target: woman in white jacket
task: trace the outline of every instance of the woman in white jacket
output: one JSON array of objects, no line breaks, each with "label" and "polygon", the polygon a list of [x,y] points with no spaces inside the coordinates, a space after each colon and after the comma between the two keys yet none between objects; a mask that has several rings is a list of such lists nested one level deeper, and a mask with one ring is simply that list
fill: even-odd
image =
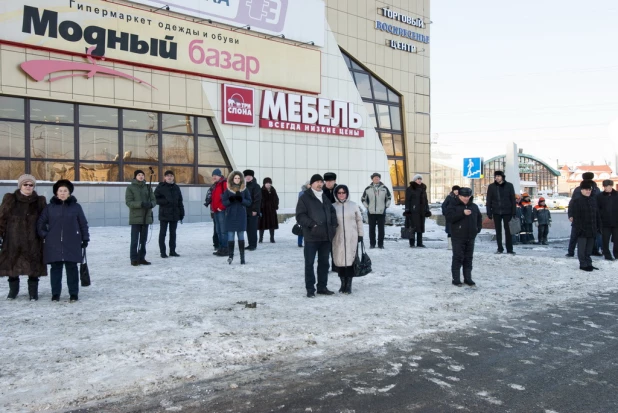
[{"label": "woman in white jacket", "polygon": [[352,280],[354,276],[354,270],[353,266],[359,242],[363,239],[363,222],[361,213],[359,207],[353,202],[349,200],[349,191],[347,185],[338,185],[334,190],[336,201],[333,205],[336,211],[338,226],[332,244],[333,260],[339,274],[341,281],[340,293],[351,294]]}]

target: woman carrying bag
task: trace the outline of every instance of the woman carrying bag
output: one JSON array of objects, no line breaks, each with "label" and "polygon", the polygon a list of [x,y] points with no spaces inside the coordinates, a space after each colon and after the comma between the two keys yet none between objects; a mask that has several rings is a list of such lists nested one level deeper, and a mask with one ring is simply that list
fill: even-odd
[{"label": "woman carrying bag", "polygon": [[333,205],[336,211],[338,226],[337,225],[335,236],[332,242],[332,248],[333,260],[339,274],[341,281],[340,293],[347,294],[352,294],[352,280],[354,276],[354,266],[358,245],[363,239],[363,225],[362,216],[358,205],[349,200],[349,191],[347,185],[337,185],[334,191],[336,201]]},{"label": "woman carrying bag", "polygon": [[88,246],[89,240],[89,234],[88,223],[81,206],[77,203],[77,199],[71,195],[74,188],[73,184],[68,180],[63,179],[56,182],[53,187],[54,195],[38,220],[37,227],[39,236],[44,239],[44,264],[51,264],[50,276],[52,295],[52,301],[59,301],[62,288],[62,269],[66,268],[68,288],[71,302],[78,302],[79,284],[78,264],[83,261],[82,250]]}]

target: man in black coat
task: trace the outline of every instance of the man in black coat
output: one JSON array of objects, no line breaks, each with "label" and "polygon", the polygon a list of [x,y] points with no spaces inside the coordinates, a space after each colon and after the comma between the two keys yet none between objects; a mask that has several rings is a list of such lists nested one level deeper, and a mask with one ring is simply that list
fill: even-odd
[{"label": "man in black coat", "polygon": [[170,256],[175,257],[179,257],[176,251],[176,233],[178,222],[183,220],[185,215],[182,193],[178,185],[174,182],[175,178],[173,171],[167,170],[164,174],[164,182],[159,183],[154,193],[157,205],[159,205],[159,218],[160,224],[159,241],[160,253],[162,258],[167,258],[165,241],[168,225],[170,234],[169,243]]},{"label": "man in black coat", "polygon": [[324,175],[324,180],[323,193],[327,196],[331,203],[336,203],[336,198],[334,192],[334,188],[336,187],[336,183],[337,175],[332,172],[326,172]]},{"label": "man in black coat", "polygon": [[596,234],[600,231],[600,219],[596,198],[591,196],[592,190],[592,186],[590,182],[583,182],[579,185],[582,196],[572,201],[569,209],[570,219],[576,232],[577,238],[578,257],[580,265],[580,269],[589,272],[599,268],[592,266],[591,256],[595,241]]},{"label": "man in black coat", "polygon": [[318,174],[314,174],[310,181],[311,187],[299,197],[296,209],[296,220],[302,226],[305,243],[304,249],[305,265],[305,278],[307,297],[314,298],[316,293],[314,265],[316,252],[318,256],[317,274],[318,272],[317,294],[330,295],[335,294],[327,288],[328,279],[329,255],[331,251],[331,242],[334,237],[338,225],[335,208],[322,189],[324,184],[323,178]]},{"label": "man in black coat", "polygon": [[[614,182],[610,180],[603,180],[603,191],[597,197],[597,203],[601,221],[603,254],[606,260],[614,261],[618,254],[618,192],[614,188]],[[613,256],[609,247],[610,237],[613,242]]]},{"label": "man in black coat", "polygon": [[461,288],[460,272],[463,265],[464,283],[469,286],[474,286],[475,284],[471,277],[475,239],[482,227],[482,217],[477,205],[473,203],[472,190],[464,187],[459,189],[457,198],[449,204],[446,213],[446,219],[450,226],[453,253],[451,270],[452,272],[452,284]]},{"label": "man in black coat", "polygon": [[[460,186],[454,185],[451,192],[447,195],[443,202],[441,206],[441,210],[444,217],[446,217],[446,213],[450,205],[455,202],[458,198]],[[452,250],[452,244],[450,226],[450,224],[447,220],[445,226],[445,231],[447,234],[448,240],[448,244],[447,249]]]},{"label": "man in black coat", "polygon": [[252,203],[250,207],[246,208],[247,218],[247,236],[248,246],[245,250],[253,251],[257,248],[258,238],[258,223],[261,206],[262,194],[260,185],[255,180],[254,171],[249,169],[242,172],[245,177],[246,187],[251,196]]},{"label": "man in black coat", "polygon": [[487,217],[494,220],[496,234],[496,238],[498,249],[495,253],[500,254],[504,252],[502,241],[502,227],[504,224],[507,253],[514,255],[512,240],[509,223],[516,213],[516,199],[513,185],[505,180],[505,174],[501,171],[495,171],[494,176],[495,181],[488,186],[486,200]]},{"label": "man in black coat", "polygon": [[[586,172],[582,174],[582,183],[586,182],[591,185],[592,189],[591,197],[596,199],[600,191],[597,185],[594,181],[594,173],[590,172]],[[572,226],[568,248],[566,256],[569,257],[574,257],[575,247],[577,244],[577,239],[578,237],[573,224]],[[581,198],[582,194],[581,191],[581,183],[580,186],[574,189],[571,200],[568,207],[567,212],[569,220],[573,223],[571,209],[572,211],[572,203],[577,199]],[[594,245],[592,255],[601,256],[600,252],[597,250],[601,247]]]}]

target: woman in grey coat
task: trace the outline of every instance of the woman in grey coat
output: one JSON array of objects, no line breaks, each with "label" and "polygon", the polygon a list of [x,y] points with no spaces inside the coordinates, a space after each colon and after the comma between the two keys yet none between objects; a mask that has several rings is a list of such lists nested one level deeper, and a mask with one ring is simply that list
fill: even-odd
[{"label": "woman in grey coat", "polygon": [[59,301],[62,288],[62,269],[66,267],[67,283],[71,302],[78,301],[79,285],[79,277],[77,264],[82,262],[82,252],[89,244],[89,232],[88,223],[81,206],[77,203],[77,199],[71,195],[74,188],[72,182],[63,179],[56,182],[53,187],[54,195],[40,217],[37,223],[37,230],[40,237],[44,239],[44,264],[51,264],[51,280],[52,301]]}]

